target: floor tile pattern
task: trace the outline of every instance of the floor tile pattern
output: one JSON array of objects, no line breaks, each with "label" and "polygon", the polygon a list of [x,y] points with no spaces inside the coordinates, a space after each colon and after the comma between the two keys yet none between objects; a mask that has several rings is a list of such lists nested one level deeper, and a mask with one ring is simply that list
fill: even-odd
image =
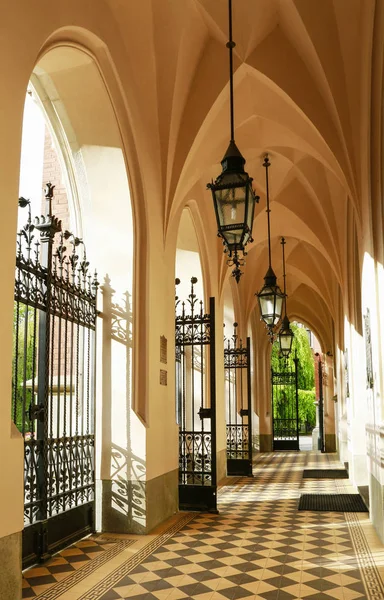
[{"label": "floor tile pattern", "polygon": [[23,579],[22,598],[38,598],[42,600],[54,600],[111,559],[130,545],[134,543],[134,540],[120,539],[109,536],[97,535],[85,538],[59,553],[43,565],[33,567],[24,572]]},{"label": "floor tile pattern", "polygon": [[[367,598],[381,600],[384,598],[384,583],[373,558],[372,553],[362,529],[361,524],[356,513],[346,513],[345,515],[349,528],[356,556],[355,565],[359,567],[363,576],[367,592]],[[378,555],[382,557],[384,548],[380,543]]]},{"label": "floor tile pattern", "polygon": [[[333,598],[348,600],[384,597],[373,595],[374,586],[369,591],[361,570],[365,566],[356,559],[356,548],[344,513],[320,512],[301,512],[297,510],[298,499],[303,489],[332,492],[349,491],[343,481],[328,480],[302,481],[302,471],[305,466],[328,468],[332,465],[332,458],[323,455],[291,453],[259,454],[253,478],[241,478],[220,495],[219,515],[199,514],[178,532],[135,565],[110,575],[108,582],[102,582],[81,596],[80,600],[138,600],[195,598],[199,600],[235,600],[242,598],[273,600],[306,599],[320,600]],[[375,573],[377,589],[382,585],[379,574]]]},{"label": "floor tile pattern", "polygon": [[[188,599],[205,600],[236,600],[242,598],[254,600],[316,600],[335,599],[344,600],[367,599],[384,600],[384,587],[381,577],[384,567],[378,567],[371,552],[373,536],[367,542],[367,534],[374,536],[367,514],[352,513],[297,511],[298,499],[302,493],[357,493],[348,480],[319,480],[303,479],[303,468],[329,469],[341,467],[334,455],[307,452],[257,454],[253,478],[229,478],[218,494],[219,514],[180,513],[177,520],[159,535],[152,536],[149,542],[144,541],[136,552],[134,545],[114,559],[81,583],[60,596],[49,595],[62,581],[35,597],[39,600],[169,600]],[[383,555],[384,549],[375,536],[375,556]],[[82,560],[72,563],[74,569]]]}]

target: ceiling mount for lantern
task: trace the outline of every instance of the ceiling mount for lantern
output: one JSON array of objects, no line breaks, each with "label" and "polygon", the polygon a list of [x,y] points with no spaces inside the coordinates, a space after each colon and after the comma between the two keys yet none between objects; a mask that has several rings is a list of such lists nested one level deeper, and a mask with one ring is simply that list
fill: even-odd
[{"label": "ceiling mount for lantern", "polygon": [[284,295],[277,283],[277,279],[271,264],[270,220],[269,184],[268,170],[270,166],[269,158],[266,154],[263,164],[266,170],[266,190],[268,233],[268,246],[269,266],[266,274],[264,278],[264,285],[260,292],[256,294],[259,304],[261,318],[266,324],[272,343],[274,338],[274,329],[280,320],[283,306]]},{"label": "ceiling mount for lantern", "polygon": [[278,334],[280,353],[283,357],[288,358],[291,351],[294,335],[290,327],[290,322],[287,315],[286,304],[286,300],[287,296],[286,291],[286,281],[285,258],[285,251],[284,247],[286,243],[285,239],[286,238],[282,237],[281,242],[282,247],[283,263],[284,292],[284,316],[280,330]]},{"label": "ceiling mount for lantern", "polygon": [[233,49],[236,45],[232,38],[232,0],[229,0],[228,8],[229,16],[229,40],[226,45],[229,50],[230,90],[230,141],[226,152],[221,162],[222,172],[215,181],[207,184],[207,188],[211,190],[213,199],[218,230],[218,236],[222,238],[225,248],[224,252],[228,254],[227,264],[234,267],[232,274],[238,283],[242,274],[240,267],[244,266],[246,253],[245,246],[252,241],[252,230],[255,204],[259,199],[252,187],[252,179],[244,169],[245,160],[236,145],[234,138],[234,111],[233,88]]}]

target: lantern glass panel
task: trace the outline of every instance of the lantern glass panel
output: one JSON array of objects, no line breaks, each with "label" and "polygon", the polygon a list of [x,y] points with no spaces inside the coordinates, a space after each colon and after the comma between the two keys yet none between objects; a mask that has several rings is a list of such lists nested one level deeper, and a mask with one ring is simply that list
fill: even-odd
[{"label": "lantern glass panel", "polygon": [[275,318],[274,325],[276,325],[279,321],[281,317],[283,305],[283,296],[281,295],[277,295],[276,299],[275,312]]},{"label": "lantern glass panel", "polygon": [[257,198],[252,187],[252,183],[249,181],[248,186],[247,193],[248,197],[246,217],[246,223],[248,230],[245,236],[246,240],[245,243],[247,243],[252,233],[254,215],[255,205],[257,201]]},{"label": "lantern glass panel", "polygon": [[262,319],[263,319],[267,326],[274,327],[279,321],[281,316],[283,303],[283,295],[277,285],[276,287],[264,287],[259,297],[260,311]]},{"label": "lantern glass panel", "polygon": [[218,223],[219,229],[229,245],[238,244],[242,242],[245,214],[246,192],[246,186],[221,189],[215,192],[217,207]]},{"label": "lantern glass panel", "polygon": [[290,352],[292,343],[293,335],[291,331],[289,330],[283,330],[279,335],[280,350],[283,352],[286,351]]}]

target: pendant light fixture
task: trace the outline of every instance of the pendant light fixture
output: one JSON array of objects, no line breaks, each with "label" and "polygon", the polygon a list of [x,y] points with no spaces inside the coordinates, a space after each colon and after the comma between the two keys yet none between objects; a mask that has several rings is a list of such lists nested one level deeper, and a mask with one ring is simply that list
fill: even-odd
[{"label": "pendant light fixture", "polygon": [[286,242],[284,237],[282,237],[281,242],[282,247],[283,263],[284,294],[284,316],[280,330],[278,334],[280,354],[287,359],[291,351],[294,335],[290,327],[290,322],[287,315],[286,304],[287,295],[286,294],[286,281],[285,258],[285,246]]},{"label": "pendant light fixture", "polygon": [[272,342],[274,338],[273,334],[273,330],[280,320],[283,306],[284,295],[277,283],[277,278],[272,268],[271,261],[270,221],[269,187],[268,170],[270,166],[268,155],[265,155],[263,166],[266,168],[266,190],[268,233],[268,246],[269,266],[266,274],[264,278],[264,285],[260,292],[256,294],[259,304],[261,319],[265,322]]},{"label": "pendant light fixture", "polygon": [[215,181],[207,184],[207,188],[211,190],[213,199],[218,230],[218,236],[222,238],[225,247],[224,252],[229,254],[227,264],[234,267],[232,274],[238,284],[242,273],[240,267],[245,265],[245,247],[248,242],[252,242],[252,231],[255,203],[259,201],[259,197],[255,195],[252,185],[253,180],[244,169],[245,160],[236,145],[234,138],[234,111],[233,88],[233,49],[236,45],[232,38],[232,0],[229,0],[228,6],[229,20],[229,40],[226,45],[229,50],[230,92],[230,142],[227,150],[221,162],[222,172]]}]

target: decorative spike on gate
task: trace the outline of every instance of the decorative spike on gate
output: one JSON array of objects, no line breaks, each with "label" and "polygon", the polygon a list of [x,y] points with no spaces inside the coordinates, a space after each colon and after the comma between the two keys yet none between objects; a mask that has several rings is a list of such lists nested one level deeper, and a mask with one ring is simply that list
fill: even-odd
[{"label": "decorative spike on gate", "polygon": [[45,185],[44,194],[47,204],[47,214],[50,218],[52,215],[52,201],[54,194],[55,184],[54,186],[51,182],[47,182]]}]

